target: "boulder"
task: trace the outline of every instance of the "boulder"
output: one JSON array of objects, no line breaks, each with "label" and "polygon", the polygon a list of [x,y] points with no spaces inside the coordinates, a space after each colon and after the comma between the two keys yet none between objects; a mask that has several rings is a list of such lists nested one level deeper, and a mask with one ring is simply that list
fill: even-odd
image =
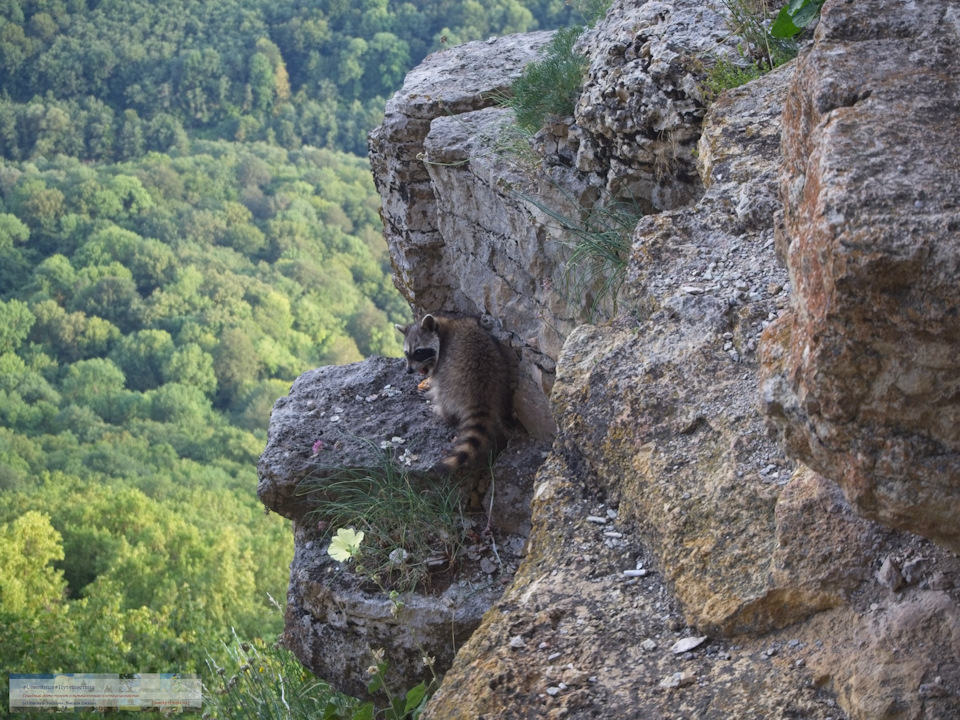
[{"label": "boulder", "polygon": [[956,200],[960,161],[953,142],[960,119],[960,59],[956,52],[960,12],[950,0],[937,0],[921,4],[867,0],[855,3],[826,3],[812,50],[800,59],[784,112],[784,232],[779,246],[789,268],[793,292],[789,310],[764,336],[763,403],[788,453],[840,484],[853,507],[865,517],[928,537],[954,551],[960,550],[960,343],[958,277],[960,273],[960,214]]}]

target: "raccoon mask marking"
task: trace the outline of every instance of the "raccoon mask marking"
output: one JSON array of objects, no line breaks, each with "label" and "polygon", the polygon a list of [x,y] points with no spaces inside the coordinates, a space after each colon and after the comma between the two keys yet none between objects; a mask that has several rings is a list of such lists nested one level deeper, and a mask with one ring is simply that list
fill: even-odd
[{"label": "raccoon mask marking", "polygon": [[512,392],[510,386],[510,371],[505,352],[497,341],[480,326],[476,318],[435,315],[427,314],[417,323],[395,326],[404,336],[404,350],[408,373],[416,373],[428,384],[427,395],[437,413],[448,423],[457,428],[453,452],[437,464],[436,470],[448,474],[498,452],[505,444],[505,428],[512,414]]}]

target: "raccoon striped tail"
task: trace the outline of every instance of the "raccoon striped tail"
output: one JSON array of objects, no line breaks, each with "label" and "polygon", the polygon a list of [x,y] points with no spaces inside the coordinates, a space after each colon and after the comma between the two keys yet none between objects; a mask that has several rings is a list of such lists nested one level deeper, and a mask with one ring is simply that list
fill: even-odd
[{"label": "raccoon striped tail", "polygon": [[449,475],[465,467],[471,466],[486,460],[492,461],[504,444],[504,437],[496,418],[492,418],[488,412],[480,411],[467,418],[459,425],[452,453],[436,464],[435,469],[442,474]]}]

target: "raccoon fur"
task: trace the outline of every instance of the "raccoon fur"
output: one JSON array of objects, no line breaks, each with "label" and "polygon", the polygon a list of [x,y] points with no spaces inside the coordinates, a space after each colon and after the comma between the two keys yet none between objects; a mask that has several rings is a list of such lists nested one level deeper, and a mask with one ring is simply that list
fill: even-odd
[{"label": "raccoon fur", "polygon": [[497,340],[481,327],[478,318],[427,314],[421,320],[410,325],[395,325],[396,329],[404,335],[404,350],[408,373],[417,373],[436,412],[448,423],[456,427],[453,452],[438,463],[435,470],[448,474],[496,455],[506,443],[505,430],[512,418],[512,397],[510,367],[505,352]]}]

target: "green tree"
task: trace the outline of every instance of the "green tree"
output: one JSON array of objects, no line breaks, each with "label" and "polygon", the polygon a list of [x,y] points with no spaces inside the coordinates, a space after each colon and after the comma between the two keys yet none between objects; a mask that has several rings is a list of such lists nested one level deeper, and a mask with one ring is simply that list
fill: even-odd
[{"label": "green tree", "polygon": [[222,406],[228,406],[238,399],[246,386],[258,378],[260,362],[256,349],[248,334],[239,328],[230,328],[225,331],[215,351],[214,364],[218,387],[218,403]]},{"label": "green tree", "polygon": [[216,391],[217,383],[213,357],[205,351],[197,343],[189,343],[175,349],[162,370],[162,376],[165,383],[176,383],[186,386],[196,388],[209,397],[213,397]]},{"label": "green tree", "polygon": [[122,337],[109,356],[123,372],[126,377],[127,385],[132,390],[143,391],[155,388],[162,384],[164,369],[169,362],[175,350],[173,341],[169,333],[163,330],[151,329],[142,329]]},{"label": "green tree", "polygon": [[123,112],[115,146],[116,160],[131,160],[140,157],[143,153],[146,145],[144,127],[143,122],[135,109],[127,108]]},{"label": "green tree", "polygon": [[249,73],[249,84],[252,101],[251,109],[256,113],[262,115],[266,114],[272,110],[276,99],[276,85],[273,68],[268,57],[263,52],[258,52],[251,55]]},{"label": "green tree", "polygon": [[62,602],[66,585],[62,572],[53,568],[53,563],[63,560],[62,536],[51,525],[49,516],[36,511],[29,511],[12,522],[0,525],[0,564],[5,570],[0,576],[0,614],[10,617],[39,611]]},{"label": "green tree", "polygon": [[16,351],[29,334],[31,328],[36,320],[35,316],[31,313],[27,304],[14,298],[5,302],[0,300],[0,354]]}]

